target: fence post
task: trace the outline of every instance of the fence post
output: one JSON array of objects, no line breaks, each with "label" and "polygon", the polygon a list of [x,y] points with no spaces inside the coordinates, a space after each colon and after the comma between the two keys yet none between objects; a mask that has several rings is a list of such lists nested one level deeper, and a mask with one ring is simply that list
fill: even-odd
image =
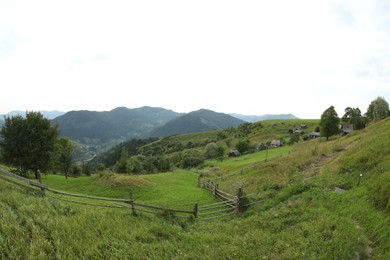
[{"label": "fence post", "polygon": [[[39,183],[42,184],[41,175],[41,173],[39,169],[37,171],[37,175]],[[42,194],[45,195],[45,190],[42,186],[41,188],[40,186]]]},{"label": "fence post", "polygon": [[197,218],[198,216],[198,204],[197,202],[194,206],[193,213],[194,217]]},{"label": "fence post", "polygon": [[218,189],[218,185],[217,183],[214,187],[214,197],[217,198]]},{"label": "fence post", "polygon": [[130,193],[130,202],[132,210],[132,214],[135,215],[136,215],[134,202],[133,197],[133,195],[131,191]]},{"label": "fence post", "polygon": [[242,213],[243,209],[242,211],[242,206],[241,199],[243,192],[241,187],[239,187],[237,194],[237,201],[236,212],[238,213]]}]

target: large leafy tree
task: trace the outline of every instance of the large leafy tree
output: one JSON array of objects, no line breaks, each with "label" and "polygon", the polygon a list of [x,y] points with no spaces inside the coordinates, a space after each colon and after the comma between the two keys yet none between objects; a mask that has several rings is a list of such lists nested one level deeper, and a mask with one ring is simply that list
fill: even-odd
[{"label": "large leafy tree", "polygon": [[41,113],[37,112],[26,112],[26,119],[20,116],[6,117],[3,127],[0,131],[0,135],[2,138],[0,144],[2,155],[4,162],[20,169],[22,173],[26,173],[30,170],[34,171],[36,178],[39,178],[39,170],[47,170],[50,165],[51,157],[53,154],[55,146],[55,142],[58,136],[58,127],[51,125],[49,120],[43,117]]},{"label": "large leafy tree", "polygon": [[368,109],[366,113],[367,118],[370,120],[378,121],[387,117],[390,113],[389,109],[389,105],[386,100],[382,97],[378,97],[377,99],[373,100],[370,104]]},{"label": "large leafy tree", "polygon": [[361,112],[359,108],[355,108],[347,107],[345,110],[345,114],[343,115],[342,120],[343,122],[347,122],[353,125],[355,130],[363,129],[365,126],[365,120],[363,116],[362,117]]},{"label": "large leafy tree", "polygon": [[204,150],[204,154],[205,158],[210,159],[216,157],[216,152],[218,147],[216,143],[208,143],[205,148]]},{"label": "large leafy tree", "polygon": [[321,130],[321,135],[326,137],[328,141],[330,136],[337,134],[340,130],[339,129],[340,118],[339,118],[337,113],[335,110],[334,106],[332,106],[325,110],[321,116],[321,120],[320,124]]}]

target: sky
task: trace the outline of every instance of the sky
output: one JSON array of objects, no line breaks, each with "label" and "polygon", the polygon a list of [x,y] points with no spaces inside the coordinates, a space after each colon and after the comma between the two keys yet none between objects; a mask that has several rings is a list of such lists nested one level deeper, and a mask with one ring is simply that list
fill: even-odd
[{"label": "sky", "polygon": [[135,108],[145,106],[160,107],[179,112],[189,112],[203,108],[225,113],[236,113],[248,115],[279,114],[291,113],[300,118],[319,118],[324,110],[333,105],[341,118],[346,107],[358,107],[365,114],[370,103],[380,95],[390,102],[390,0],[272,0],[240,1],[220,0],[175,1],[87,0],[0,0],[0,115],[15,110],[29,111],[52,110],[64,111],[79,110],[108,111],[120,106]]}]

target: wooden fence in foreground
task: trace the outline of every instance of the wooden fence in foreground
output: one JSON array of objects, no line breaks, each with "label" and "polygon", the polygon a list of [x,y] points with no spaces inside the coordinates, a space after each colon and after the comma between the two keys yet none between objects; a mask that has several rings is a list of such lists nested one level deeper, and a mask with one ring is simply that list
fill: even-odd
[{"label": "wooden fence in foreground", "polygon": [[122,199],[99,197],[70,193],[53,189],[42,183],[25,178],[0,168],[0,179],[8,182],[38,194],[63,201],[68,202],[91,206],[124,209],[129,209],[134,215],[138,212],[157,214],[170,214],[173,216],[181,218],[192,218],[202,220],[208,220],[236,214],[242,212],[246,205],[243,205],[243,198],[245,198],[241,189],[238,191],[237,195],[232,195],[219,189],[218,186],[209,181],[204,183],[204,185],[199,185],[200,188],[204,188],[212,192],[215,198],[221,201],[219,202],[206,205],[199,205],[196,202],[191,208],[191,205],[186,205],[191,209],[177,209],[155,206],[137,202],[134,200],[132,192],[129,192],[129,199]]}]

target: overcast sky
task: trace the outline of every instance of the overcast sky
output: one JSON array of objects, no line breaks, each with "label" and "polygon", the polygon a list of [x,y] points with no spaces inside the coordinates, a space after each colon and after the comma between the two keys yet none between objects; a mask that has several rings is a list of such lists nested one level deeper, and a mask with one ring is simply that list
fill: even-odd
[{"label": "overcast sky", "polygon": [[371,101],[381,95],[390,103],[390,0],[352,0],[348,1],[302,0],[233,1],[225,0],[131,1],[43,0],[0,0],[0,115],[13,110],[33,111],[44,110],[86,110],[107,111],[119,106],[134,108],[144,106],[161,107],[179,112],[188,112],[204,108],[220,112],[253,115],[291,113],[302,118],[319,118],[322,112],[333,104],[341,117],[347,106],[360,108],[364,114]]}]

